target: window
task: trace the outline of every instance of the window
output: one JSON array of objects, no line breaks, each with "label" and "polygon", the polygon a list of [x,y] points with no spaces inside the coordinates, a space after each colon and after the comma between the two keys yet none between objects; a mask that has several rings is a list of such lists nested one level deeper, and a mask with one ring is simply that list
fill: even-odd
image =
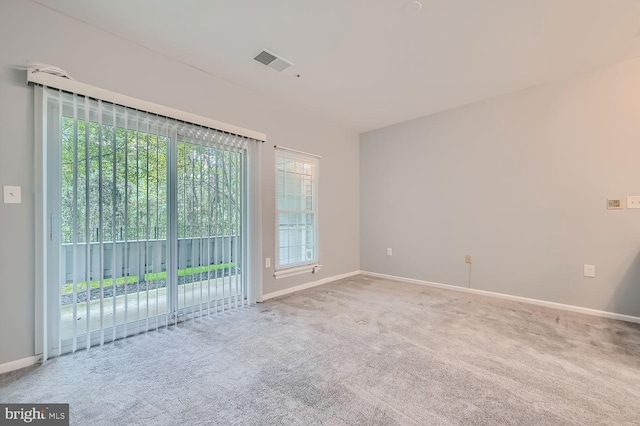
[{"label": "window", "polygon": [[318,157],[277,147],[276,153],[276,278],[296,273],[311,271],[318,261],[318,215],[317,202],[318,172]]}]

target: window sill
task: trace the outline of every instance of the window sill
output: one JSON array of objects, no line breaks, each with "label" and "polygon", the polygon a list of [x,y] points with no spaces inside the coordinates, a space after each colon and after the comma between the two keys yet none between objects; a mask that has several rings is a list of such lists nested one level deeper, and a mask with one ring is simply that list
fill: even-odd
[{"label": "window sill", "polygon": [[279,279],[301,274],[308,273],[314,273],[320,270],[322,265],[315,263],[314,264],[304,265],[280,270],[276,270],[273,275],[275,279]]}]

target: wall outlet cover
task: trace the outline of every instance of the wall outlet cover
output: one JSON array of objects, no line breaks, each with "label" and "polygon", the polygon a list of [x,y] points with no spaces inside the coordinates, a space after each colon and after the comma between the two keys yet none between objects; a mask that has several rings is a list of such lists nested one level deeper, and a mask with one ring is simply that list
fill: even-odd
[{"label": "wall outlet cover", "polygon": [[21,186],[3,186],[4,198],[4,203],[7,204],[15,203],[16,205],[21,203]]},{"label": "wall outlet cover", "polygon": [[628,196],[627,199],[627,208],[632,209],[636,209],[640,208],[640,196]]}]

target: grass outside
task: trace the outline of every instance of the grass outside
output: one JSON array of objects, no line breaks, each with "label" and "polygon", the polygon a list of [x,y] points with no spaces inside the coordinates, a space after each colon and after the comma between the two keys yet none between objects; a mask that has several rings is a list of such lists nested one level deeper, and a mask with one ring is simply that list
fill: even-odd
[{"label": "grass outside", "polygon": [[[181,269],[178,270],[178,276],[180,277],[196,275],[203,273],[230,268],[236,266],[235,262],[219,264],[214,264],[207,266],[193,267]],[[116,278],[115,281],[116,285],[131,284],[139,281],[139,276],[135,275],[136,276],[131,276]],[[153,281],[162,280],[167,278],[167,271],[162,272],[145,274],[145,281]],[[73,294],[73,284],[65,284],[61,286],[61,294]],[[104,288],[111,287],[114,282],[114,278],[106,278],[102,280]],[[86,282],[82,282],[77,282],[76,287],[78,292],[87,290]],[[97,280],[89,282],[91,289],[99,289],[100,287],[101,281]]]}]

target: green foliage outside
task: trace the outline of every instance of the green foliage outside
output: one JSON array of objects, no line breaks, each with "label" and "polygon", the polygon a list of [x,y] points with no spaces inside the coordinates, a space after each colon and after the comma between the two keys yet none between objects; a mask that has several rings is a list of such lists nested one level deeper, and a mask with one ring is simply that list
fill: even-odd
[{"label": "green foliage outside", "polygon": [[[213,271],[230,268],[235,266],[234,262],[223,264],[215,264],[207,266],[194,267],[182,269],[178,269],[178,275],[179,277],[195,275],[209,271]],[[154,273],[149,273],[145,275],[147,281],[152,281],[166,279],[167,275],[166,271],[162,272]]]},{"label": "green foliage outside", "polygon": [[[127,240],[131,241],[167,239],[168,197],[168,152],[172,142],[168,137],[144,131],[85,121],[63,116],[61,122],[61,225],[62,243],[106,242]],[[176,142],[177,163],[176,200],[179,238],[233,235],[239,234],[241,219],[241,186],[242,154],[183,141]],[[148,129],[141,124],[138,129]]]},{"label": "green foliage outside", "polygon": [[[219,264],[213,264],[208,266],[192,267],[178,270],[178,276],[180,277],[196,275],[210,271],[221,270],[231,268],[236,266],[235,262]],[[152,281],[163,280],[167,278],[167,271],[162,272],[145,274],[145,281]],[[131,284],[139,281],[139,276],[120,277],[115,279],[116,285]],[[73,284],[65,284],[61,286],[61,294],[64,295],[73,293]],[[86,281],[76,283],[77,292],[86,291]],[[104,288],[111,287],[114,280],[111,278],[107,278],[102,281]],[[99,289],[101,281],[89,281],[90,289]]]},{"label": "green foliage outside", "polygon": [[[138,281],[138,276],[130,276],[124,277],[116,278],[116,285],[121,285],[127,283],[134,283]],[[61,286],[61,294],[64,295],[73,293],[73,284],[65,284]],[[76,282],[78,292],[82,291],[86,291],[86,281],[82,282]],[[107,278],[103,280],[105,288],[113,285],[113,278]],[[100,281],[90,281],[90,285],[91,289],[100,288]]]}]

